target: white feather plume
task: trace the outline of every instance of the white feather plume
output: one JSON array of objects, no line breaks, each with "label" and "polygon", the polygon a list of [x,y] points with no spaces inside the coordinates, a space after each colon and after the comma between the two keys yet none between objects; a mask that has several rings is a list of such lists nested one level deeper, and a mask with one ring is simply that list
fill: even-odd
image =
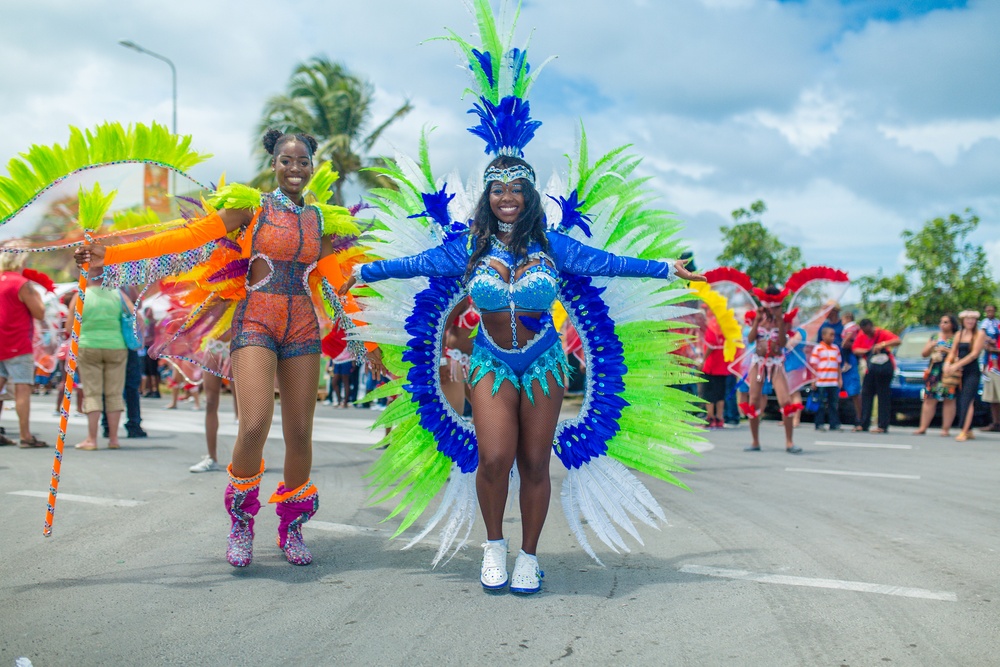
[{"label": "white feather plume", "polygon": [[467,543],[473,524],[478,513],[478,506],[475,482],[475,473],[462,473],[458,467],[454,466],[443,497],[437,510],[424,527],[422,531],[405,545],[403,549],[409,549],[428,535],[447,516],[446,520],[439,534],[440,542],[437,553],[432,561],[432,567],[436,567],[447,554],[444,565]]},{"label": "white feather plume", "polygon": [[614,525],[620,526],[642,544],[642,540],[628,514],[653,528],[658,527],[656,519],[665,521],[665,513],[647,488],[621,463],[606,456],[601,456],[567,472],[560,494],[564,513],[572,531],[583,548],[594,560],[603,565],[591,546],[583,527],[584,521],[599,539],[617,554],[620,549],[629,552],[629,548]]}]

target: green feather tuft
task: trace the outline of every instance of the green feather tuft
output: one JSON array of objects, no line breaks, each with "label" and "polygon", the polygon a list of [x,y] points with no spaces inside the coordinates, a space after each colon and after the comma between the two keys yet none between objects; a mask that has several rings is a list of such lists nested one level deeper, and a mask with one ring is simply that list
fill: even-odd
[{"label": "green feather tuft", "polygon": [[87,191],[81,186],[78,196],[79,210],[78,219],[82,227],[88,231],[93,231],[100,227],[117,193],[117,189],[104,196],[100,183],[96,183],[91,191]]},{"label": "green feather tuft", "polygon": [[315,171],[309,183],[308,189],[320,204],[327,204],[333,196],[333,188],[339,177],[339,172],[332,170],[332,163],[329,161],[324,161]]},{"label": "green feather tuft", "polygon": [[[553,58],[549,58],[537,66],[532,66],[529,73],[526,61],[518,72],[512,72],[508,55],[512,52],[514,33],[520,13],[520,3],[511,11],[509,0],[502,0],[499,21],[494,14],[489,0],[473,0],[472,7],[476,20],[480,44],[475,46],[450,29],[447,35],[436,39],[454,42],[467,62],[475,84],[475,90],[468,89],[464,92],[485,98],[495,105],[504,97],[513,96],[525,99],[540,72]],[[489,72],[484,71],[481,62],[473,53],[473,49],[491,54]],[[527,43],[520,50],[527,51]]]},{"label": "green feather tuft", "polygon": [[141,211],[131,210],[119,211],[113,214],[112,230],[119,231],[133,229],[153,225],[157,225],[161,223],[160,217],[150,208],[145,208]]},{"label": "green feather tuft", "polygon": [[261,207],[261,191],[246,185],[232,182],[221,187],[209,197],[209,202],[214,208],[239,209],[253,209]]},{"label": "green feather tuft", "polygon": [[620,146],[605,154],[591,166],[589,147],[585,129],[581,124],[576,157],[568,156],[571,179],[569,191],[577,190],[579,199],[585,203],[580,210],[584,214],[601,212],[605,215],[612,230],[608,238],[607,247],[628,237],[630,254],[642,259],[660,260],[678,256],[685,248],[675,237],[682,225],[670,212],[649,207],[654,195],[648,186],[648,178],[637,178],[632,175],[641,162],[640,158],[628,152],[630,145]]},{"label": "green feather tuft", "polygon": [[323,235],[350,236],[357,236],[361,233],[348,209],[340,206],[335,206],[323,203],[312,204],[319,212],[322,219]]}]

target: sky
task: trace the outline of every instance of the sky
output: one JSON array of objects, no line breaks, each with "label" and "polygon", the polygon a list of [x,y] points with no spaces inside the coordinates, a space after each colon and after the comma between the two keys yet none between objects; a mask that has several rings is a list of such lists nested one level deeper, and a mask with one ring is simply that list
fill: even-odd
[{"label": "sky", "polygon": [[[553,54],[530,94],[533,116],[544,123],[526,152],[544,182],[552,170],[564,171],[582,122],[594,154],[628,143],[645,159],[640,169],[658,198],[655,206],[673,211],[685,224],[681,235],[694,252],[700,268],[711,268],[722,247],[720,226],[731,223],[731,211],[763,198],[769,208],[762,221],[786,243],[801,246],[805,262],[843,268],[853,276],[902,268],[901,232],[936,217],[971,210],[982,219],[974,240],[985,246],[1000,279],[1000,24],[1000,2],[969,0],[616,0],[524,0],[516,43],[529,42],[529,60],[536,66]],[[0,40],[0,164],[31,145],[66,141],[68,124],[86,127],[108,120],[171,123],[170,70],[166,64],[118,45],[128,39],[172,59],[178,70],[178,132],[193,135],[193,148],[215,156],[191,172],[203,181],[248,179],[254,172],[254,129],[266,97],[281,93],[295,64],[321,54],[340,62],[376,85],[375,123],[408,99],[415,110],[389,130],[374,152],[415,154],[420,128],[431,127],[431,157],[437,173],[477,174],[487,162],[481,141],[469,134],[471,98],[461,99],[468,80],[453,46],[432,40],[447,28],[472,38],[474,19],[461,0],[346,2],[336,0],[273,2],[37,0],[5,7]],[[0,238],[19,231],[12,225],[0,229]]]}]

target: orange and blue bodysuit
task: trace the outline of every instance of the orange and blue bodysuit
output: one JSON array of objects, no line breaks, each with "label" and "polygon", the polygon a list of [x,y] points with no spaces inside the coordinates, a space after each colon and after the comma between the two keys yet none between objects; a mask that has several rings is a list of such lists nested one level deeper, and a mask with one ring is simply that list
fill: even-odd
[{"label": "orange and blue bodysuit", "polygon": [[231,351],[250,346],[264,347],[275,352],[279,360],[303,355],[320,353],[320,334],[318,321],[310,294],[308,276],[319,260],[322,234],[322,221],[316,207],[296,205],[280,191],[261,194],[261,210],[252,223],[250,263],[265,262],[269,269],[268,275],[254,284],[250,284],[250,271],[247,277],[246,297],[238,306],[233,319]]}]

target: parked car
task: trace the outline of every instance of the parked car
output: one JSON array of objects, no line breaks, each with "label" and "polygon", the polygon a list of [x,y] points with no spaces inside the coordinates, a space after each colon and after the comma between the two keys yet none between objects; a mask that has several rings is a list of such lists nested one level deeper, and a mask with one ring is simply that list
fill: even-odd
[{"label": "parked car", "polygon": [[[924,386],[924,374],[930,362],[920,354],[929,339],[937,334],[937,327],[927,326],[910,326],[900,333],[901,343],[895,350],[897,369],[891,384],[892,405],[894,416],[901,416],[907,419],[919,419],[923,400]],[[986,423],[989,419],[989,406],[981,401],[982,389],[981,380],[975,406],[975,423]],[[938,417],[940,416],[941,404],[938,403]]]}]

